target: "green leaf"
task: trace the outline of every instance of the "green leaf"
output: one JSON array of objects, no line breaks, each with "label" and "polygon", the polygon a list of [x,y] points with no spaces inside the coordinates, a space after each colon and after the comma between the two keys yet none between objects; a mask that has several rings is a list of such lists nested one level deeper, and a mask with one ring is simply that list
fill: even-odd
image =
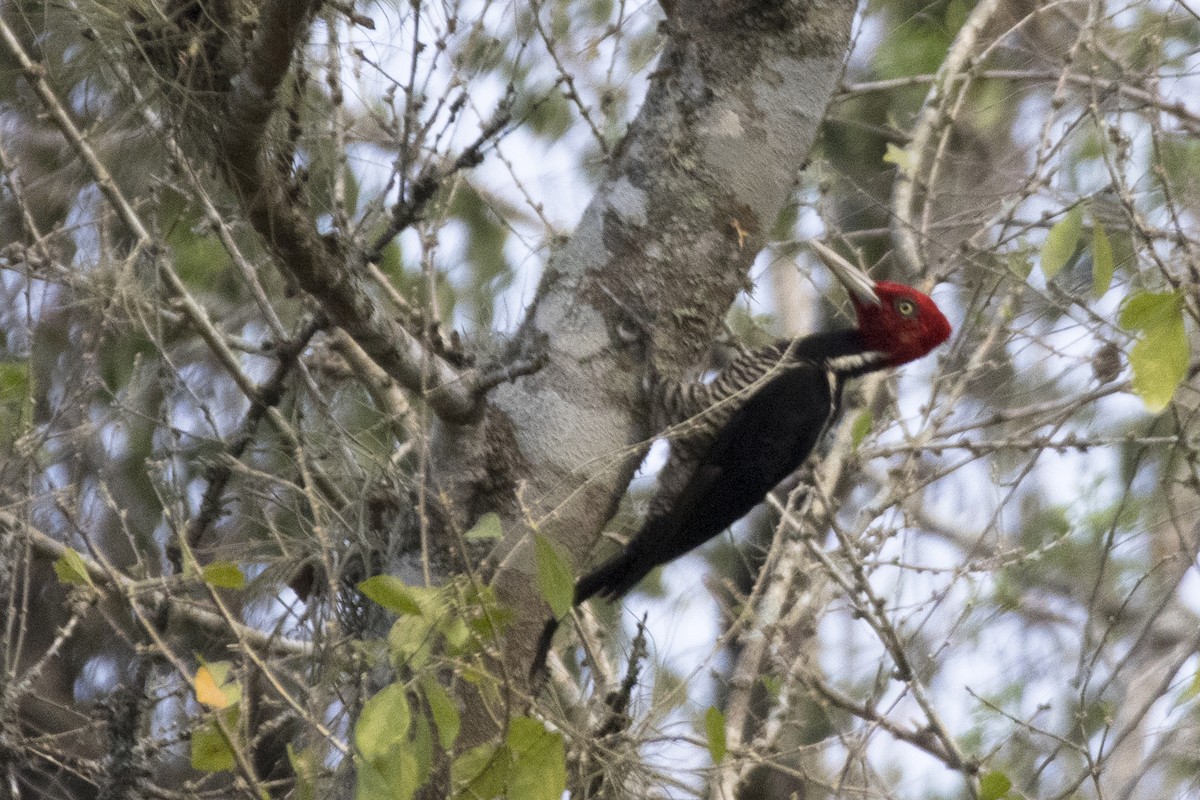
[{"label": "green leaf", "polygon": [[402,251],[396,240],[387,245],[382,249],[378,263],[379,269],[395,283],[398,277],[400,277],[403,271],[403,256]]},{"label": "green leaf", "polygon": [[448,615],[441,620],[438,626],[439,632],[443,638],[448,649],[451,653],[462,654],[471,648],[472,642],[471,628],[461,616]]},{"label": "green leaf", "polygon": [[1186,195],[1194,191],[1194,187],[1200,182],[1200,141],[1184,132],[1169,136],[1162,136],[1157,148],[1161,162],[1161,180],[1175,192]]},{"label": "green leaf", "polygon": [[318,756],[310,747],[298,752],[290,741],[287,745],[287,755],[295,777],[295,782],[292,797],[296,800],[317,800],[316,789],[316,783],[320,768],[320,761]]},{"label": "green leaf", "polygon": [[389,632],[387,641],[393,664],[397,666],[404,666],[413,670],[420,668],[428,659],[431,653],[432,637],[435,622],[422,616],[402,616],[396,620]]},{"label": "green leaf", "polygon": [[413,720],[411,740],[404,748],[413,755],[414,760],[412,764],[415,768],[415,786],[419,787],[427,781],[432,771],[434,759],[433,728],[428,715],[419,713]]},{"label": "green leaf", "polygon": [[390,575],[376,575],[359,583],[357,587],[364,595],[381,606],[399,615],[422,615],[423,609],[416,591],[398,578]]},{"label": "green leaf", "polygon": [[721,763],[726,753],[726,726],[725,715],[715,707],[708,707],[705,716],[705,726],[709,751],[714,763]]},{"label": "green leaf", "polygon": [[461,220],[466,227],[465,273],[461,280],[438,282],[438,301],[443,314],[451,314],[459,297],[470,304],[470,312],[478,326],[490,326],[494,310],[496,293],[511,283],[514,273],[507,256],[505,246],[510,234],[509,229],[501,220],[519,212],[512,207],[497,207],[498,197],[475,187],[468,178],[460,182],[452,194],[450,214]]},{"label": "green leaf", "polygon": [[[233,770],[236,764],[235,755],[228,742],[222,734],[215,716],[191,734],[190,753],[191,765],[194,769],[205,772],[220,772]],[[238,716],[238,708],[234,706],[220,712],[228,730],[237,730]]]},{"label": "green leaf", "polygon": [[1097,297],[1103,296],[1110,287],[1114,272],[1114,261],[1112,245],[1103,226],[1095,222],[1093,229],[1092,247],[1093,265],[1093,294]]},{"label": "green leaf", "polygon": [[[29,390],[29,363],[25,361],[0,361],[0,446],[10,444],[27,428],[32,418],[33,398]],[[0,349],[4,346],[4,336],[0,332]]]},{"label": "green leaf", "polygon": [[504,793],[512,766],[511,755],[506,745],[483,744],[469,750],[454,761],[451,767],[452,783],[455,789],[455,800],[490,800]]},{"label": "green leaf", "polygon": [[398,747],[372,761],[356,758],[357,776],[355,791],[355,800],[411,800],[420,784],[419,769],[415,754],[404,748]]},{"label": "green leaf", "polygon": [[503,530],[499,516],[493,512],[489,512],[480,517],[476,523],[465,535],[466,541],[479,542],[497,541],[503,537]]},{"label": "green leaf", "polygon": [[245,576],[235,563],[219,561],[211,563],[204,567],[202,572],[205,583],[216,588],[233,589],[241,589],[245,587],[246,581]]},{"label": "green leaf", "polygon": [[57,578],[64,584],[80,585],[92,585],[92,581],[85,564],[79,553],[72,548],[68,547],[63,554],[53,564]]},{"label": "green leaf", "polygon": [[979,800],[999,800],[1007,794],[1012,787],[1011,781],[1004,773],[997,771],[991,771],[982,776],[980,780],[980,787]]},{"label": "green leaf", "polygon": [[1190,344],[1186,334],[1183,317],[1183,296],[1181,292],[1150,293],[1140,292],[1129,297],[1123,305],[1119,320],[1122,327],[1141,334],[1128,356],[1133,373],[1132,388],[1152,413],[1159,413],[1171,402],[1178,387],[1186,375],[1190,359]]},{"label": "green leaf", "polygon": [[114,337],[106,341],[104,346],[98,353],[100,361],[99,369],[105,386],[109,391],[115,394],[126,388],[145,359],[157,361],[159,352],[154,344],[144,334],[133,332],[128,335]]},{"label": "green leaf", "polygon": [[509,800],[560,800],[566,788],[565,746],[561,734],[547,730],[543,722],[527,717],[517,717],[511,720],[504,744],[497,746],[488,744],[475,747],[458,758],[450,768],[456,800],[488,800],[501,796]]},{"label": "green leaf", "polygon": [[409,738],[411,723],[411,713],[404,685],[396,681],[377,693],[364,704],[355,726],[354,742],[358,755],[356,762],[357,769],[356,800],[410,800],[421,782],[420,766]]},{"label": "green leaf", "polygon": [[1134,332],[1145,332],[1153,328],[1170,323],[1182,315],[1183,295],[1178,291],[1157,293],[1141,291],[1128,297],[1122,304],[1119,317],[1119,326]]},{"label": "green leaf", "polygon": [[1010,272],[1022,281],[1027,280],[1033,269],[1033,264],[1025,251],[1021,250],[1009,254],[1006,260],[1006,264]]},{"label": "green leaf", "polygon": [[0,400],[8,401],[13,400],[23,400],[27,394],[29,383],[29,363],[25,361],[0,361]]},{"label": "green leaf", "polygon": [[449,695],[441,684],[434,677],[428,676],[422,679],[421,686],[438,734],[438,738],[443,749],[450,750],[457,739],[460,729],[460,716],[456,702]]},{"label": "green leaf", "polygon": [[[230,262],[230,255],[218,237],[214,235],[198,235],[196,226],[188,225],[177,225],[168,236],[168,241],[171,247],[176,272],[182,281],[190,287],[199,290],[210,290],[215,289]],[[189,219],[198,219],[189,213]]]},{"label": "green leaf", "polygon": [[896,165],[900,171],[906,175],[911,174],[912,164],[912,157],[909,151],[905,148],[898,147],[896,144],[890,142],[886,144],[886,149],[883,159],[884,162]]},{"label": "green leaf", "polygon": [[1190,357],[1190,347],[1181,316],[1174,323],[1150,330],[1135,344],[1130,353],[1129,359],[1133,374],[1132,386],[1135,393],[1142,398],[1149,410],[1154,413],[1159,413],[1171,402],[1177,389],[1186,375]]},{"label": "green leaf", "polygon": [[214,722],[209,722],[203,727],[193,732],[191,738],[191,767],[197,770],[207,772],[231,771],[236,763],[234,754]]},{"label": "green leaf", "polygon": [[538,97],[538,102],[529,111],[528,122],[533,132],[537,135],[552,141],[559,139],[567,132],[572,120],[572,113],[570,103],[561,92],[551,92]]},{"label": "green leaf", "polygon": [[516,618],[514,610],[497,599],[493,587],[469,583],[462,589],[462,601],[467,611],[465,619],[466,625],[475,637],[474,647],[497,641]]},{"label": "green leaf", "polygon": [[786,203],[777,216],[771,228],[769,235],[771,241],[777,242],[792,238],[799,215],[800,207],[794,198]]},{"label": "green leaf", "polygon": [[570,611],[574,597],[574,575],[570,566],[550,541],[543,534],[534,533],[538,584],[542,596],[549,605],[556,619],[560,619]]},{"label": "green leaf", "polygon": [[354,738],[356,747],[361,755],[370,762],[387,757],[391,750],[403,746],[406,742],[411,721],[411,714],[404,686],[397,682],[389,685],[370,698],[364,706],[355,725]]},{"label": "green leaf", "polygon": [[1057,223],[1051,228],[1046,237],[1041,250],[1041,267],[1047,281],[1052,280],[1068,263],[1075,253],[1082,231],[1083,210],[1081,205],[1076,205]]},{"label": "green leaf", "polygon": [[869,409],[865,409],[856,416],[851,428],[852,446],[855,450],[859,447],[871,430],[873,425],[873,414]]},{"label": "green leaf", "polygon": [[518,717],[512,720],[506,739],[513,763],[509,776],[506,794],[507,800],[560,800],[566,788],[565,748],[561,734],[547,730],[544,724],[538,720],[527,717]]}]

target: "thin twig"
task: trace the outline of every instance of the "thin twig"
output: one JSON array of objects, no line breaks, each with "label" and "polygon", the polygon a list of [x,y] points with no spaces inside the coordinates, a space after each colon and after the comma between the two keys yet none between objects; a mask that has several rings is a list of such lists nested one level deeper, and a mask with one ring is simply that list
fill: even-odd
[{"label": "thin twig", "polygon": [[917,238],[918,228],[914,218],[917,199],[918,182],[926,183],[926,163],[933,138],[946,122],[942,112],[948,102],[951,89],[956,88],[961,95],[966,92],[970,77],[962,74],[984,28],[1001,4],[998,0],[981,0],[971,11],[955,38],[931,85],[914,126],[909,147],[910,167],[899,171],[893,189],[891,205],[893,213],[891,228],[898,258],[908,274],[921,275],[924,271],[920,245]]},{"label": "thin twig", "polygon": [[[330,248],[306,210],[297,207],[285,178],[263,154],[260,138],[275,106],[274,96],[288,68],[302,28],[296,16],[303,16],[308,6],[301,0],[278,0],[265,5],[249,63],[235,82],[228,104],[227,129],[218,139],[228,180],[238,195],[252,225],[268,243],[282,267],[294,277],[301,287],[319,302],[332,321],[345,330],[384,369],[406,388],[421,394],[440,417],[461,423],[474,417],[478,405],[469,387],[470,381],[405,330],[379,305],[361,278]],[[432,373],[432,382],[426,380],[427,373]]]},{"label": "thin twig", "polygon": [[420,172],[408,192],[408,197],[394,204],[388,226],[364,254],[364,262],[375,263],[381,258],[383,249],[401,232],[422,219],[425,208],[446,180],[460,172],[482,163],[487,148],[511,121],[511,112],[514,95],[511,86],[492,116],[481,128],[479,135],[452,160],[441,166],[426,165]]},{"label": "thin twig", "polygon": [[[77,553],[91,579],[99,585],[113,587],[121,596],[129,597],[144,594],[155,604],[166,603],[175,615],[207,630],[219,633],[230,633],[230,624],[219,615],[194,603],[172,596],[160,588],[155,588],[157,582],[136,581],[115,570],[111,572],[85,554]],[[312,655],[312,644],[305,641],[276,636],[269,636],[254,628],[234,621],[232,630],[239,638],[255,648],[278,655]],[[48,558],[57,560],[65,555],[69,548],[41,531],[26,524],[11,514],[0,512],[0,524],[21,531],[34,549]]]}]

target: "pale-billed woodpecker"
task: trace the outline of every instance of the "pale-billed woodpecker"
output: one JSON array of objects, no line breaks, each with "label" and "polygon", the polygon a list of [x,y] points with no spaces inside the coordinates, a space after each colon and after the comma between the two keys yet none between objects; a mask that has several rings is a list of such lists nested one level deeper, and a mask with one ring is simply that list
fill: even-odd
[{"label": "pale-billed woodpecker", "polygon": [[951,325],[930,297],[906,285],[871,279],[827,247],[813,240],[812,247],[850,293],[858,326],[779,342],[742,354],[708,383],[661,384],[655,387],[655,404],[664,421],[679,430],[671,442],[671,457],[659,477],[659,487],[642,527],[621,552],[578,581],[575,593],[576,604],[595,596],[617,599],[655,568],[681,556],[716,536],[754,508],[773,488],[801,466],[838,413],[843,386],[848,379],[917,360],[948,339]]},{"label": "pale-billed woodpecker", "polygon": [[[772,489],[802,465],[838,413],[843,386],[848,379],[920,359],[950,337],[951,325],[930,297],[908,286],[884,281],[875,282],[829,248],[813,240],[812,247],[848,291],[857,316],[857,327],[781,341],[740,355],[708,383],[654,383],[652,399],[660,422],[669,427],[672,454],[659,476],[658,488],[642,528],[618,554],[576,582],[575,604],[596,596],[612,599],[622,596],[653,570],[715,537],[755,507]],[[558,621],[551,619],[543,631],[531,674],[536,677],[543,667]]]}]

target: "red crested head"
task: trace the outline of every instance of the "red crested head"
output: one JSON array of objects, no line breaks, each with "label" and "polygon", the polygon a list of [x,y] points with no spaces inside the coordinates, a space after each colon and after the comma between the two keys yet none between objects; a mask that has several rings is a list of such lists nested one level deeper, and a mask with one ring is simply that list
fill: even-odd
[{"label": "red crested head", "polygon": [[831,249],[814,239],[811,246],[848,291],[855,307],[860,331],[867,349],[887,354],[886,365],[897,366],[921,358],[950,337],[951,325],[929,296],[909,286],[885,281],[876,282]]},{"label": "red crested head", "polygon": [[929,296],[909,286],[880,280],[873,285],[878,304],[863,300],[852,294],[861,333],[865,344],[869,349],[888,353],[888,366],[898,366],[922,357],[947,340],[951,333],[951,327],[947,319]]}]

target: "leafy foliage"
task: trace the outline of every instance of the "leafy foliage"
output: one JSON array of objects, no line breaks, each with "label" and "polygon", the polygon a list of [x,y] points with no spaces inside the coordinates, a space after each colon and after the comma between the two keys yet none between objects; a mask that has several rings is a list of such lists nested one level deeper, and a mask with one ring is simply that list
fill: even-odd
[{"label": "leafy foliage", "polygon": [[488,800],[495,797],[504,797],[510,800],[559,800],[566,788],[565,749],[562,735],[550,731],[538,720],[520,716],[512,719],[505,740],[497,745],[482,745],[467,752],[454,763],[452,773],[455,795],[460,800]]},{"label": "leafy foliage", "polygon": [[1159,293],[1141,292],[1130,296],[1123,305],[1120,318],[1121,326],[1140,335],[1130,354],[1130,363],[1134,371],[1133,389],[1145,402],[1148,409],[1154,412],[1162,411],[1170,403],[1187,372],[1190,359],[1190,344],[1184,326],[1182,293],[1175,291]]}]

